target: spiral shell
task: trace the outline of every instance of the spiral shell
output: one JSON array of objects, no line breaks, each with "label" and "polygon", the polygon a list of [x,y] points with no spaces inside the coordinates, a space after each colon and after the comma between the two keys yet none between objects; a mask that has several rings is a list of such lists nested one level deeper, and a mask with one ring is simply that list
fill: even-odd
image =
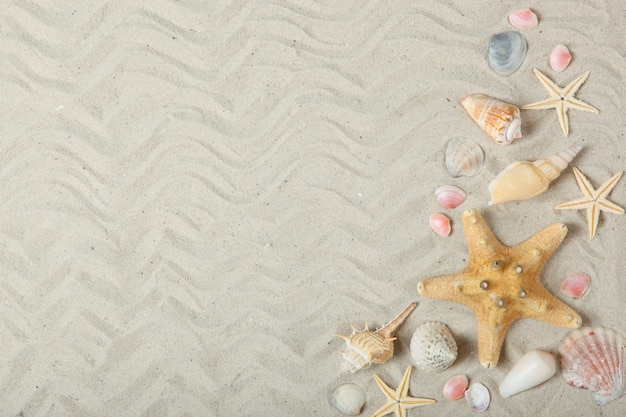
[{"label": "spiral shell", "polygon": [[412,358],[415,365],[423,369],[428,370],[441,371],[446,369],[453,364],[457,356],[457,344],[450,330],[444,323],[436,321],[430,321],[424,323],[417,328],[413,334],[410,344],[410,349]]},{"label": "spiral shell", "polygon": [[394,348],[395,335],[401,326],[416,307],[418,303],[413,302],[399,315],[383,327],[375,331],[370,331],[366,323],[364,330],[360,331],[353,326],[351,336],[336,334],[334,335],[345,340],[346,344],[346,348],[342,352],[343,359],[340,371],[342,373],[346,372],[353,373],[359,370],[368,368],[373,364],[383,364],[393,356]]},{"label": "spiral shell", "polygon": [[520,111],[518,107],[501,101],[482,94],[472,94],[461,100],[462,105],[478,126],[482,128],[495,143],[502,145],[507,145],[513,142],[514,140],[522,137]]},{"label": "spiral shell", "polygon": [[481,168],[484,161],[484,153],[481,147],[473,141],[460,137],[450,139],[446,147],[445,160],[447,170],[450,175],[455,178],[462,176],[471,176],[476,175]]},{"label": "spiral shell", "polygon": [[588,389],[598,405],[605,405],[617,399],[625,394],[626,387],[625,362],[625,341],[622,335],[611,329],[597,325],[596,326],[580,328],[571,332],[566,338],[559,348],[561,371],[562,376],[568,384],[578,388]]},{"label": "spiral shell", "polygon": [[518,161],[511,164],[498,174],[495,179],[490,182],[488,189],[491,195],[491,199],[488,205],[493,205],[511,201],[523,200],[531,198],[541,194],[547,190],[550,183],[557,178],[580,151],[582,147],[576,146],[548,157],[543,160],[538,160],[533,162],[527,161]]}]

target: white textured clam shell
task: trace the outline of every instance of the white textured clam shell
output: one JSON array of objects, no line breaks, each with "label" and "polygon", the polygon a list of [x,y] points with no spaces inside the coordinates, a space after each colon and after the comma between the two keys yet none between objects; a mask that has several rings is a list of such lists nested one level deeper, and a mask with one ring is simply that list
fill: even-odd
[{"label": "white textured clam shell", "polygon": [[598,405],[605,405],[617,399],[626,393],[625,354],[624,336],[612,329],[597,325],[590,327],[584,327],[571,331],[559,348],[561,371],[562,376],[568,384],[578,388],[588,389]]},{"label": "white textured clam shell", "polygon": [[417,328],[413,334],[410,344],[410,349],[413,362],[419,368],[427,370],[441,371],[446,369],[453,364],[457,357],[457,344],[449,328],[443,323],[436,321],[430,321],[422,324]]},{"label": "white textured clam shell", "polygon": [[474,411],[485,411],[488,407],[490,403],[490,394],[487,388],[483,384],[479,383],[473,383],[465,393],[465,397],[467,401]]},{"label": "white textured clam shell", "polygon": [[331,395],[331,403],[341,414],[354,416],[360,414],[366,400],[366,393],[362,388],[355,384],[345,384],[336,388]]}]

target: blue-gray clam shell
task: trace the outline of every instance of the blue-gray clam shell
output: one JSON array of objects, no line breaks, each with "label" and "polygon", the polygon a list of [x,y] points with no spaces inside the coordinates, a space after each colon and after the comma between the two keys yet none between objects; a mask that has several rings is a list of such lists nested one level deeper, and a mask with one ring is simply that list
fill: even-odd
[{"label": "blue-gray clam shell", "polygon": [[490,41],[488,55],[489,64],[494,71],[500,75],[507,76],[515,72],[522,65],[527,49],[526,39],[521,33],[513,31],[508,31],[493,36]]}]

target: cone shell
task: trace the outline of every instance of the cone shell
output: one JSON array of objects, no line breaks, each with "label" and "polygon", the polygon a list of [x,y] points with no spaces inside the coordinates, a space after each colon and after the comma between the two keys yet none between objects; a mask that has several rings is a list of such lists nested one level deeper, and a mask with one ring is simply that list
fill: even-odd
[{"label": "cone shell", "polygon": [[447,170],[450,175],[455,178],[462,176],[472,176],[477,174],[483,165],[484,159],[484,153],[481,147],[473,141],[462,137],[458,137],[450,140],[447,145],[446,149],[445,160]]},{"label": "cone shell", "polygon": [[410,343],[410,349],[412,358],[415,365],[423,369],[428,370],[441,371],[446,369],[453,364],[457,356],[457,344],[450,330],[444,323],[436,321],[430,321],[422,324],[415,330]]},{"label": "cone shell", "polygon": [[368,368],[373,364],[381,364],[386,362],[393,356],[394,348],[395,335],[401,326],[418,304],[414,302],[409,305],[405,310],[386,325],[375,331],[369,331],[367,324],[364,330],[360,331],[352,326],[352,334],[348,336],[336,334],[335,336],[339,337],[345,340],[346,344],[346,349],[342,351],[343,360],[340,371],[342,373],[346,372],[353,373],[359,370]]},{"label": "cone shell", "polygon": [[505,377],[499,387],[500,394],[506,399],[516,394],[534,387],[550,379],[556,372],[556,357],[551,353],[539,350],[532,350],[523,355]]},{"label": "cone shell", "polygon": [[464,98],[461,102],[463,106],[472,118],[488,135],[492,140],[501,145],[507,145],[511,143],[516,139],[522,137],[520,111],[518,107],[501,101],[482,94],[473,94]]},{"label": "cone shell", "polygon": [[518,161],[511,164],[498,174],[495,179],[490,182],[488,189],[491,195],[491,199],[488,205],[493,205],[511,201],[525,200],[541,194],[547,190],[550,183],[560,175],[560,174],[580,151],[582,147],[576,146],[548,157],[542,160],[538,160],[534,162],[526,161]]},{"label": "cone shell", "polygon": [[466,198],[467,194],[463,190],[458,187],[451,185],[444,185],[439,187],[435,191],[435,197],[436,199],[442,207],[451,209],[455,208],[464,202]]},{"label": "cone shell", "polygon": [[559,348],[561,369],[561,374],[567,383],[577,388],[588,389],[598,405],[605,405],[624,395],[626,389],[625,358],[625,341],[622,335],[611,329],[601,326],[593,326],[578,329],[570,333]]}]

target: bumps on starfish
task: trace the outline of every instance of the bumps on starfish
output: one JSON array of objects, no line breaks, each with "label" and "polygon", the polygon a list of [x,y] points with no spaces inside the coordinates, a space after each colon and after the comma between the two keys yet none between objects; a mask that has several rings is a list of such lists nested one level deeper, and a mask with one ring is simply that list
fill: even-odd
[{"label": "bumps on starfish", "polygon": [[417,290],[423,296],[460,303],[472,309],[477,319],[478,335],[478,354],[480,363],[487,368],[495,367],[499,359],[501,349],[508,329],[513,322],[520,318],[533,318],[562,327],[573,328],[580,327],[582,320],[578,314],[545,289],[540,282],[540,274],[544,265],[556,250],[568,232],[564,224],[553,224],[521,244],[511,247],[502,244],[495,236],[477,210],[469,209],[463,213],[463,223],[469,247],[469,262],[465,269],[452,274],[426,279],[418,283]]}]

